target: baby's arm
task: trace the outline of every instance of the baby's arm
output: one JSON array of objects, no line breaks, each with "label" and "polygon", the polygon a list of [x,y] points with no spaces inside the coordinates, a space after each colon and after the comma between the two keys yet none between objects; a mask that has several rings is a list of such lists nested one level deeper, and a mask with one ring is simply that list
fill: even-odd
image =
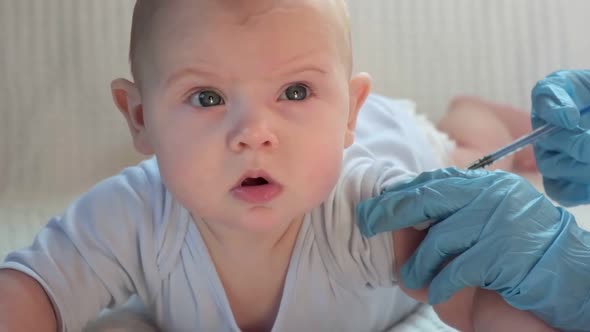
[{"label": "baby's arm", "polygon": [[[433,306],[436,313],[445,323],[461,331],[521,331],[542,332],[556,331],[530,313],[516,309],[508,304],[496,292],[475,288],[464,288],[453,296],[446,302]],[[393,232],[394,250],[396,274],[404,263],[408,260],[424,238],[427,232],[408,228]],[[403,291],[409,296],[420,302],[427,303],[428,288],[417,290],[409,290],[400,285]]]},{"label": "baby's arm", "polygon": [[22,331],[55,332],[57,329],[57,323],[56,316],[49,298],[39,283],[25,274],[14,270],[7,269],[5,270],[0,270],[0,332],[17,332]]},{"label": "baby's arm", "polygon": [[475,331],[497,331],[546,332],[557,331],[549,326],[529,312],[519,310],[507,304],[499,294],[495,292],[481,289],[477,289],[474,294],[473,309],[473,322]]},{"label": "baby's arm", "polygon": [[[25,331],[42,331],[47,328],[74,331],[79,331],[91,320],[96,318],[101,309],[125,303],[132,294],[137,294],[143,299],[147,299],[151,289],[157,285],[159,277],[156,261],[155,224],[152,210],[161,208],[151,200],[161,192],[150,191],[146,173],[139,167],[127,169],[119,175],[101,182],[70,205],[62,215],[54,217],[41,230],[31,246],[8,254],[0,268],[0,332],[4,332],[2,324],[24,324]],[[27,328],[37,322],[43,329]],[[15,331],[11,326],[8,331]]]},{"label": "baby's arm", "polygon": [[[439,304],[433,306],[439,317],[447,324],[461,331],[474,331],[471,318],[472,314],[471,309],[475,292],[475,288],[467,288],[460,291],[453,296],[446,302]],[[426,235],[426,231],[420,231],[408,228],[393,232],[394,254],[396,275],[399,275],[399,270],[404,263],[409,259]],[[400,288],[409,296],[422,303],[427,303],[428,288],[417,290],[405,289],[400,281]]]}]

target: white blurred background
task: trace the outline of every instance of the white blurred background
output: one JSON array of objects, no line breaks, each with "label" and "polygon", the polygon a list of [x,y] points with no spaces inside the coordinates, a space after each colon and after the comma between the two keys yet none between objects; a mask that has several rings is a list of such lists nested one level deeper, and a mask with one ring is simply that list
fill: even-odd
[{"label": "white blurred background", "polygon": [[[114,77],[128,76],[127,56],[131,14],[134,1],[128,0],[0,0],[0,237],[0,257],[6,248],[28,244],[32,233],[52,214],[60,212],[67,202],[94,183],[139,160],[140,156],[133,151],[125,123],[111,102],[109,83]],[[555,69],[590,67],[590,42],[587,16],[590,11],[590,0],[350,0],[356,69],[371,72],[375,83],[375,91],[393,97],[414,99],[419,110],[437,121],[451,97],[460,94],[475,94],[493,100],[528,108],[530,90],[536,81]]]}]

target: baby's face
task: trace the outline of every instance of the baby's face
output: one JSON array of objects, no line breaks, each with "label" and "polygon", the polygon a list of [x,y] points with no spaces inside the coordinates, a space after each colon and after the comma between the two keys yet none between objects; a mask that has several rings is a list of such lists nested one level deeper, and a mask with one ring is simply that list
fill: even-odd
[{"label": "baby's face", "polygon": [[237,229],[264,230],[297,217],[321,203],[333,189],[339,175],[344,147],[351,145],[357,110],[368,87],[368,78],[362,76],[351,81],[343,51],[343,33],[333,19],[327,19],[324,6],[299,5],[307,1],[293,1],[294,4],[267,8],[247,18],[211,5],[212,1],[188,1],[174,1],[158,13],[152,65],[147,67],[141,93],[145,124],[151,147],[157,156],[162,176],[169,190],[193,213],[210,222],[215,221]]}]

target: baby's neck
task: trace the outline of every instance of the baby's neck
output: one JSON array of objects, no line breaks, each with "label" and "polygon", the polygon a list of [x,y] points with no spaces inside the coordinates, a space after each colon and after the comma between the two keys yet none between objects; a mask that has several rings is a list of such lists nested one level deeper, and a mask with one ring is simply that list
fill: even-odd
[{"label": "baby's neck", "polygon": [[287,224],[280,228],[264,233],[250,233],[246,234],[242,231],[235,231],[224,229],[217,229],[211,226],[207,223],[201,220],[196,221],[197,226],[213,260],[217,262],[223,261],[228,263],[237,264],[254,264],[262,262],[271,262],[277,260],[282,260],[290,256],[295,243],[304,218],[300,217]]}]

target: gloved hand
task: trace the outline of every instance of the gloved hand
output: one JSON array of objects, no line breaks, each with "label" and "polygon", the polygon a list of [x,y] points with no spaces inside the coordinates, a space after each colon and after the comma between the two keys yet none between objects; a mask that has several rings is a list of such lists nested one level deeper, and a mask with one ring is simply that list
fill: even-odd
[{"label": "gloved hand", "polygon": [[539,81],[532,91],[532,124],[534,128],[550,123],[557,125],[566,129],[538,142],[534,147],[538,166],[540,171],[543,175],[544,187],[548,195],[563,205],[568,206],[590,203],[590,130],[590,116],[580,117],[579,110],[590,105],[590,70],[581,70],[577,71],[562,71],[556,72]]},{"label": "gloved hand", "polygon": [[429,284],[429,302],[433,304],[443,302],[460,289],[473,286],[496,291],[511,305],[522,310],[529,310],[554,327],[569,330],[590,328],[590,234],[577,226],[574,217],[564,209],[556,207],[522,178],[505,172],[491,172],[483,170],[469,171],[448,168],[422,174],[410,182],[389,189],[379,196],[360,203],[357,209],[358,222],[362,233],[368,236],[410,227],[430,219],[434,222],[420,246],[400,271],[401,280],[408,289],[419,289]]}]

